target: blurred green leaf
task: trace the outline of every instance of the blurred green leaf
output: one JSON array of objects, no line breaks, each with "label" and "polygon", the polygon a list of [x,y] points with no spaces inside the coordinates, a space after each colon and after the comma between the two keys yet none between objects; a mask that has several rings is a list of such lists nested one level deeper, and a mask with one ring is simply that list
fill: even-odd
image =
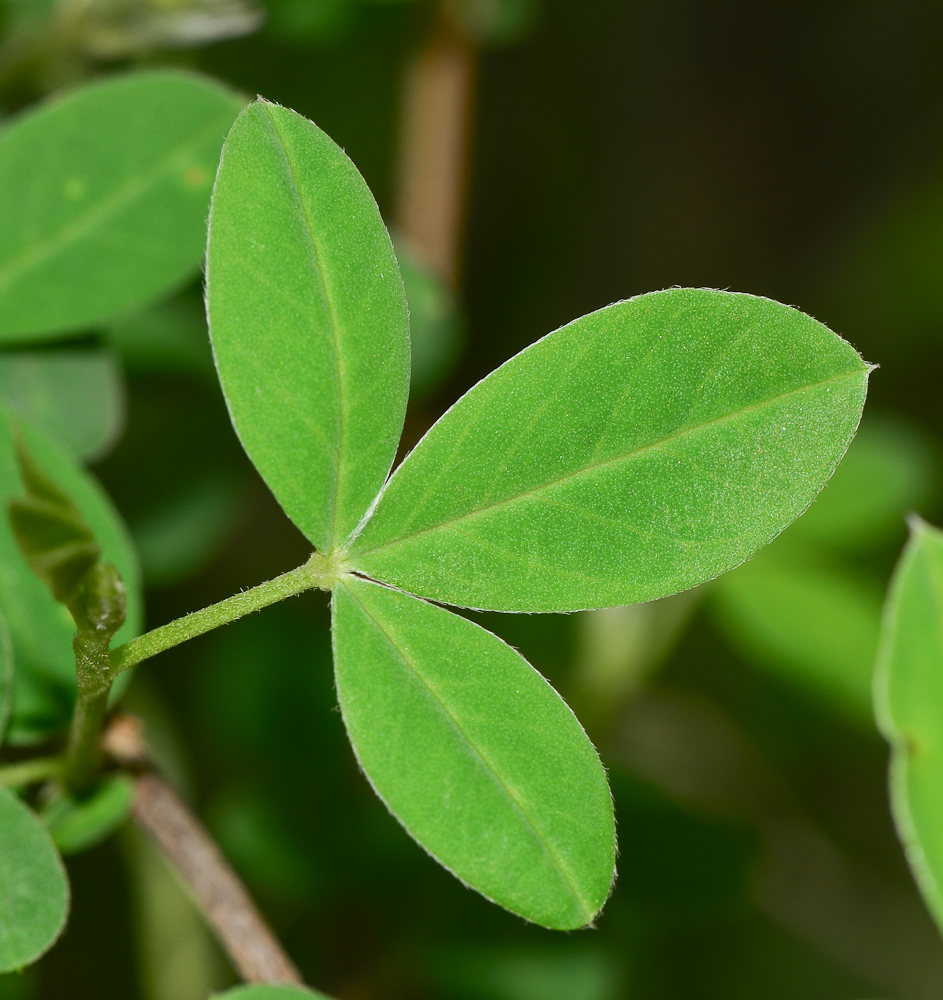
[{"label": "blurred green leaf", "polygon": [[345,153],[314,124],[287,109],[259,100],[241,113],[227,140],[213,197],[207,259],[207,296],[213,346],[221,381],[234,424],[246,451],[289,516],[317,547],[325,553],[352,533],[381,487],[393,461],[403,423],[409,376],[408,317],[405,296],[391,242],[369,189]]},{"label": "blurred green leaf", "polygon": [[216,378],[203,308],[185,298],[177,298],[160,304],[150,309],[113,320],[102,326],[107,340],[120,354],[125,367],[132,373],[189,374]]},{"label": "blurred green leaf", "polygon": [[69,906],[69,891],[65,870],[44,827],[28,808],[11,792],[0,789],[0,972],[15,970],[31,963],[52,946],[64,928]]},{"label": "blurred green leaf", "polygon": [[218,1000],[288,1000],[308,998],[314,998],[314,1000],[331,1000],[326,995],[306,988],[277,984],[254,984],[256,985],[240,986],[218,995]]},{"label": "blurred green leaf", "polygon": [[462,329],[458,306],[453,292],[441,278],[423,265],[401,242],[396,242],[396,250],[409,308],[411,360],[410,400],[414,401],[436,390],[452,372],[459,357],[462,344]]},{"label": "blurred green leaf", "polygon": [[554,929],[572,929],[589,924],[607,899],[614,875],[615,832],[611,798],[600,760],[573,714],[546,681],[514,650],[481,627],[446,610],[376,584],[349,577],[335,590],[333,603],[336,680],[342,714],[359,762],[381,799],[415,839],[446,868],[488,898],[534,922]]},{"label": "blurred green leaf", "polygon": [[80,328],[142,306],[173,289],[197,271],[202,256],[208,198],[223,137],[243,102],[229,91],[208,79],[178,71],[156,71],[130,74],[83,85],[27,113],[6,127],[0,138],[0,340],[43,337]]},{"label": "blurred green leaf", "polygon": [[65,855],[80,852],[98,844],[112,834],[128,818],[134,797],[134,780],[125,774],[106,779],[86,800],[78,801],[63,792],[42,808],[41,817],[59,851]]},{"label": "blurred green leaf", "polygon": [[446,0],[447,4],[459,21],[474,38],[481,42],[498,45],[510,44],[517,41],[531,29],[541,10],[540,0]]},{"label": "blurred green leaf", "polygon": [[788,537],[854,551],[885,541],[901,529],[903,516],[928,501],[938,476],[933,455],[922,437],[904,425],[871,417],[865,419],[846,456],[822,492],[809,509],[788,531]]},{"label": "blurred green leaf", "polygon": [[194,575],[206,566],[223,546],[244,512],[244,491],[239,483],[225,475],[196,484],[180,497],[132,524],[131,529],[141,563],[145,584],[150,587],[161,587],[176,584]]},{"label": "blurred green leaf", "polygon": [[103,350],[62,349],[39,351],[23,351],[0,354],[0,396],[12,410],[24,417],[27,421],[68,446],[85,460],[95,460],[108,452],[120,436],[124,421],[124,390],[121,372],[112,352]]},{"label": "blurred green leaf", "polygon": [[[55,601],[48,589],[33,573],[19,549],[6,516],[0,519],[0,607],[10,631],[17,665],[14,686],[14,708],[9,737],[12,742],[24,743],[40,739],[58,732],[68,722],[75,688],[75,669],[72,641],[75,626],[67,610]],[[116,644],[136,636],[141,624],[140,572],[128,534],[102,488],[66,451],[40,433],[24,425],[23,434],[30,452],[46,477],[76,504],[107,560],[119,568],[127,589],[128,619],[116,638]],[[11,418],[0,408],[0,500],[5,508],[9,501],[23,495],[24,486],[16,461]]]},{"label": "blurred green leaf", "polygon": [[527,950],[500,952],[476,951],[453,956],[446,973],[447,980],[457,996],[469,1000],[615,1000],[620,994],[620,975],[611,958],[605,951],[593,949],[564,950],[556,948],[552,951]]},{"label": "blurred green leaf", "polygon": [[772,539],[809,504],[833,472],[855,432],[865,398],[868,368],[851,346],[810,317],[767,299],[705,289],[675,289],[641,296],[594,312],[541,339],[480,382],[446,413],[395,471],[371,518],[350,547],[353,568],[429,599],[497,611],[563,611],[637,603],[684,590],[729,570]]},{"label": "blurred green leaf", "polygon": [[718,580],[711,594],[711,606],[721,627],[731,643],[742,650],[754,663],[815,692],[853,721],[872,725],[871,693],[873,668],[877,646],[882,602],[880,588],[859,573],[815,563],[797,564],[775,559],[772,551],[759,554],[755,559]]},{"label": "blurred green leaf", "polygon": [[266,24],[266,31],[281,41],[290,44],[323,44],[339,39],[352,23],[356,0],[267,0],[266,4],[269,14]]},{"label": "blurred green leaf", "polygon": [[943,532],[917,519],[911,524],[911,535],[893,577],[884,614],[875,683],[875,710],[880,728],[891,745],[891,800],[897,827],[918,885],[937,924],[943,929],[943,717]]},{"label": "blurred green leaf", "polygon": [[3,743],[12,708],[14,675],[15,664],[12,645],[8,629],[4,617],[0,613],[0,747]]}]

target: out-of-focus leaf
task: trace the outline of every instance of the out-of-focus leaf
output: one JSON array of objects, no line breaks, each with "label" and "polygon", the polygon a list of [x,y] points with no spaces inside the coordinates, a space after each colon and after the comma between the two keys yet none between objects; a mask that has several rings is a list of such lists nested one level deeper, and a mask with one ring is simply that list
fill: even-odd
[{"label": "out-of-focus leaf", "polygon": [[871,699],[872,676],[880,626],[881,594],[878,586],[847,570],[819,564],[787,561],[774,558],[771,550],[720,579],[711,592],[711,603],[717,619],[730,642],[741,650],[757,665],[813,691],[853,721],[870,725],[872,720]]},{"label": "out-of-focus leaf", "polygon": [[551,686],[514,650],[481,627],[446,610],[376,584],[349,577],[334,590],[333,609],[336,682],[342,714],[359,762],[381,799],[415,839],[449,870],[488,898],[534,922],[554,929],[572,929],[591,923],[608,896],[614,874],[615,833],[611,799],[602,764],[576,718]]},{"label": "out-of-focus leaf", "polygon": [[127,370],[132,373],[181,373],[216,378],[203,307],[179,297],[142,312],[120,318],[103,325],[104,332],[109,342],[120,354]]},{"label": "out-of-focus leaf", "polygon": [[[68,721],[75,689],[75,670],[72,640],[75,626],[67,610],[60,605],[28,565],[15,540],[7,516],[0,518],[0,607],[10,631],[17,665],[14,686],[14,706],[9,739],[20,744],[43,738],[60,730]],[[76,504],[102,551],[104,559],[118,567],[127,588],[128,618],[115,640],[116,644],[136,636],[141,624],[140,570],[127,531],[101,487],[66,451],[39,432],[23,426],[25,443],[45,475]],[[0,409],[0,501],[4,510],[7,504],[25,492],[17,465],[11,419]]]},{"label": "out-of-focus leaf", "polygon": [[937,477],[932,453],[923,439],[904,425],[871,417],[865,419],[846,456],[825,488],[809,509],[787,532],[788,537],[854,551],[884,541],[900,529],[902,519],[907,513],[925,503],[935,484]]},{"label": "out-of-focus leaf", "polygon": [[384,482],[396,453],[408,394],[409,364],[408,315],[402,282],[390,239],[366,182],[340,148],[314,124],[290,110],[259,99],[240,115],[226,142],[213,195],[207,256],[207,300],[214,354],[233,422],[245,449],[287,514],[317,548],[326,553],[354,531]]},{"label": "out-of-focus leaf", "polygon": [[158,49],[195,47],[248,34],[255,30],[262,22],[262,10],[251,0],[92,0],[83,5],[81,19],[70,26],[83,51],[95,57],[114,60]]},{"label": "out-of-focus leaf", "polygon": [[619,970],[615,967],[611,956],[602,950],[556,948],[552,951],[527,950],[502,952],[476,951],[454,955],[445,965],[443,978],[453,993],[462,1000],[613,1000],[621,994]]},{"label": "out-of-focus leaf", "polygon": [[764,298],[705,289],[671,289],[617,303],[568,324],[521,352],[471,389],[433,427],[393,474],[371,518],[350,546],[350,564],[363,573],[429,599],[495,611],[563,611],[631,604],[666,596],[711,579],[739,564],[801,514],[833,473],[857,427],[866,394],[868,368],[850,345],[807,315]]},{"label": "out-of-focus leaf", "polygon": [[208,564],[223,545],[240,518],[244,508],[244,492],[239,483],[226,476],[200,483],[167,506],[132,524],[131,529],[141,563],[145,584],[154,587],[173,585],[195,574]]},{"label": "out-of-focus leaf", "polygon": [[892,746],[891,797],[896,824],[915,878],[938,925],[943,928],[943,735],[943,532],[915,519],[911,526],[911,535],[893,577],[884,614],[875,683],[875,710],[880,728]]},{"label": "out-of-focus leaf", "polygon": [[0,614],[0,746],[2,746],[6,734],[6,730],[12,708],[14,673],[14,658],[12,645],[7,626],[2,614]]},{"label": "out-of-focus leaf", "polygon": [[37,351],[20,351],[0,354],[0,396],[10,408],[32,424],[69,447],[85,460],[94,460],[106,454],[116,442],[123,428],[125,408],[123,381],[120,369],[112,352],[104,350],[61,349]]},{"label": "out-of-focus leaf", "polygon": [[331,1000],[324,994],[301,987],[278,984],[256,984],[237,987],[217,996],[217,1000],[306,1000]]},{"label": "out-of-focus leaf", "polygon": [[90,797],[78,802],[65,793],[60,794],[43,808],[41,817],[61,854],[78,853],[98,844],[112,834],[128,817],[133,802],[134,792],[133,780],[124,774],[105,780]]},{"label": "out-of-focus leaf", "polygon": [[202,257],[208,199],[222,140],[243,102],[227,89],[204,77],[177,71],[156,71],[130,74],[83,85],[21,116],[0,133],[0,340],[44,337],[99,322],[159,298],[195,272]]},{"label": "out-of-focus leaf", "polygon": [[267,0],[269,14],[266,24],[266,31],[283,42],[291,44],[321,44],[333,41],[343,35],[352,22],[356,4],[354,0]]},{"label": "out-of-focus leaf", "polygon": [[37,818],[12,792],[0,789],[0,972],[15,970],[31,963],[51,947],[64,928],[69,906],[69,891],[65,870],[48,834]]},{"label": "out-of-focus leaf", "polygon": [[462,336],[461,320],[454,293],[443,280],[419,262],[401,242],[397,242],[396,249],[409,308],[411,356],[410,400],[414,401],[436,390],[451,373],[460,355]]}]

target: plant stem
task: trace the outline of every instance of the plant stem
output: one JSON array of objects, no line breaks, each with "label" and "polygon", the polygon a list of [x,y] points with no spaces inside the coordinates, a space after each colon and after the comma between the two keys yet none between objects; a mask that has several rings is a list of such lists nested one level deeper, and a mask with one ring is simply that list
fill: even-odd
[{"label": "plant stem", "polygon": [[65,785],[72,791],[82,794],[90,790],[94,784],[100,763],[100,737],[108,705],[108,697],[111,687],[109,653],[109,637],[92,633],[80,627],[73,640],[76,661],[77,695],[64,761],[63,776]]},{"label": "plant stem", "polygon": [[44,757],[0,767],[0,788],[19,788],[45,781],[58,776],[62,768],[62,759],[58,757]]},{"label": "plant stem", "polygon": [[315,553],[303,566],[210,606],[152,630],[112,650],[110,657],[110,676],[112,680],[125,670],[159,653],[246,615],[289,597],[314,588],[330,589],[344,570],[341,558],[335,554],[330,557]]},{"label": "plant stem", "polygon": [[201,823],[190,812],[173,789],[158,775],[148,772],[137,776],[133,816],[135,821],[155,842],[193,891],[207,920],[240,976],[247,982],[275,982],[303,985],[302,978],[259,912],[244,886]]}]

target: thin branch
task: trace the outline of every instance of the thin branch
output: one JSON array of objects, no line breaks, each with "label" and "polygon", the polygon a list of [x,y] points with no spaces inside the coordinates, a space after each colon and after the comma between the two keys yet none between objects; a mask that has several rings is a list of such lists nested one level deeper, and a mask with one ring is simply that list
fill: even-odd
[{"label": "thin branch", "polygon": [[[144,769],[135,778],[136,792],[132,815],[135,822],[158,846],[193,892],[208,923],[239,974],[247,982],[272,982],[304,985],[300,974],[259,912],[245,887],[205,828],[166,781],[151,770]],[[120,715],[106,733],[104,747],[111,757],[132,770],[147,766],[147,757],[139,720]]]}]

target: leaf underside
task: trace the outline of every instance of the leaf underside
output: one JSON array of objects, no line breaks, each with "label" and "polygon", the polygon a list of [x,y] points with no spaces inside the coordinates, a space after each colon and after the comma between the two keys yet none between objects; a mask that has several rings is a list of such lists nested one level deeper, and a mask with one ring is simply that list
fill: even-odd
[{"label": "leaf underside", "polygon": [[532,345],[476,385],[444,415],[394,473],[371,518],[350,546],[351,565],[366,575],[427,598],[464,606],[503,611],[565,611],[642,602],[678,592],[714,577],[740,563],[797,517],[827,481],[855,432],[865,398],[868,369],[854,349],[818,322],[789,307],[755,296],[702,289],[672,289],[618,303],[577,320]]},{"label": "leaf underside", "polygon": [[369,582],[349,577],[334,591],[333,614],[336,683],[347,731],[361,765],[378,794],[411,835],[457,877],[492,900],[534,922],[558,930],[589,924],[608,896],[614,873],[615,833],[611,799],[601,762],[575,717],[555,691],[516,651],[477,625],[446,610]]},{"label": "leaf underside", "polygon": [[65,871],[49,837],[39,820],[12,792],[0,789],[0,973],[16,970],[34,961],[54,943],[63,929],[69,907],[69,891]]},{"label": "leaf underside", "polygon": [[208,199],[223,138],[244,102],[229,90],[208,79],[178,70],[126,74],[79,87],[16,119],[0,136],[0,340],[30,337],[34,339],[93,324],[152,301],[187,279],[197,269],[203,252]]},{"label": "leaf underside", "polygon": [[288,515],[316,547],[325,553],[354,531],[391,468],[403,423],[409,380],[408,316],[403,288],[391,243],[367,184],[340,148],[314,124],[288,109],[257,100],[240,115],[227,140],[212,200],[207,261],[207,301],[214,354],[232,420],[246,451]]},{"label": "leaf underside", "polygon": [[[34,575],[17,545],[7,517],[0,518],[0,611],[5,617],[11,635],[17,666],[15,677],[15,706],[10,729],[10,741],[25,742],[53,734],[68,722],[75,685],[75,663],[71,640],[76,628],[66,609],[55,601],[47,587]],[[114,641],[116,645],[138,634],[142,620],[140,573],[132,544],[117,512],[99,485],[66,451],[33,429],[21,424],[28,449],[46,475],[76,503],[102,550],[104,559],[118,567],[127,588],[128,619]],[[0,406],[0,502],[5,512],[8,502],[24,493],[16,461],[11,419]]]},{"label": "leaf underside", "polygon": [[893,577],[884,616],[875,687],[875,709],[880,727],[892,746],[891,779],[892,806],[898,830],[916,878],[930,910],[939,926],[943,926],[943,734],[943,532],[919,522],[914,529]]}]

